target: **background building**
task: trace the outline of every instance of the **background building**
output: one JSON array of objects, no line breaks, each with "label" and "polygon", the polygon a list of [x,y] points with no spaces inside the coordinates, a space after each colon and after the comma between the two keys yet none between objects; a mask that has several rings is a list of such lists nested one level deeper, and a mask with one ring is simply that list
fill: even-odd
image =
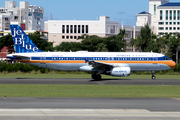
[{"label": "background building", "polygon": [[129,42],[133,39],[134,39],[139,35],[141,27],[137,26],[131,27],[133,26],[127,25],[123,25],[122,24],[121,29],[125,29],[127,36],[126,35],[125,39],[127,43],[126,53],[127,52],[138,52],[138,50],[133,47],[131,47],[129,46]]},{"label": "background building", "polygon": [[151,27],[151,28],[156,35],[163,35],[165,33],[169,33],[180,32],[180,2],[169,2],[169,0],[149,0],[149,13],[144,11],[138,14],[137,15],[137,19],[136,26],[144,26],[148,21],[148,23]]},{"label": "background building", "polygon": [[91,21],[75,20],[77,19],[71,20],[50,20],[45,22],[45,31],[49,32],[48,33],[48,40],[52,42],[54,42],[54,46],[58,45],[63,42],[78,42],[77,39],[80,36],[84,34],[92,35],[96,35],[102,37],[106,37],[116,35],[119,33],[120,29],[119,22],[117,21],[110,21],[110,17],[104,16],[100,16],[100,19],[98,20]]},{"label": "background building", "polygon": [[1,21],[0,26],[1,27],[0,30],[2,31],[6,30],[10,30],[9,26],[7,29],[7,24],[17,24],[21,26],[23,30],[43,30],[43,19],[44,9],[41,7],[40,7],[33,5],[33,6],[28,4],[30,3],[22,1],[19,3],[19,7],[17,7],[16,2],[17,1],[5,1],[5,7],[1,7],[0,10],[0,17]]},{"label": "background building", "polygon": [[41,7],[40,7],[33,5],[29,5],[29,21],[28,26],[29,28],[27,29],[31,30],[35,30],[42,31],[43,29],[43,23],[44,25],[43,20],[44,9]]},{"label": "background building", "polygon": [[137,19],[136,26],[143,26],[148,23],[150,27],[151,25],[151,14],[148,12],[144,11],[137,14]]}]

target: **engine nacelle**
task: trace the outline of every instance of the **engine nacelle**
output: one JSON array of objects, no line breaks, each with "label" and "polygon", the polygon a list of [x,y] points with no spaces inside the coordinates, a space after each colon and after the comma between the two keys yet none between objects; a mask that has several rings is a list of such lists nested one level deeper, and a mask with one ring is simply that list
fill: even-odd
[{"label": "engine nacelle", "polygon": [[95,69],[91,66],[83,66],[78,69],[81,71],[92,72],[96,72],[98,70],[96,69]]},{"label": "engine nacelle", "polygon": [[125,77],[130,76],[131,69],[129,68],[131,67],[115,67],[117,68],[112,68],[110,72],[110,75],[115,76],[121,77]]}]

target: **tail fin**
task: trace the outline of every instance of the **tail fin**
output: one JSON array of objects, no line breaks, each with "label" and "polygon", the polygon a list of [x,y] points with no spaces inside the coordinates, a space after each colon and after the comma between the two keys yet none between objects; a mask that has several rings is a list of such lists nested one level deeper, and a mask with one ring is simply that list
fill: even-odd
[{"label": "tail fin", "polygon": [[15,48],[16,53],[23,53],[38,52],[44,52],[39,49],[38,48],[26,34],[21,28],[19,25],[10,25],[12,35]]}]

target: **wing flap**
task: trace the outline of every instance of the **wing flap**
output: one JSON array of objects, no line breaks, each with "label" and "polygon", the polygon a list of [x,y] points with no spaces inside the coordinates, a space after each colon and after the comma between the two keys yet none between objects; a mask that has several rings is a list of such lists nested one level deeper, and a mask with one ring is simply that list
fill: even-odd
[{"label": "wing flap", "polygon": [[95,68],[108,67],[113,67],[113,64],[103,63],[105,62],[93,61],[89,61],[89,65],[90,65]]}]

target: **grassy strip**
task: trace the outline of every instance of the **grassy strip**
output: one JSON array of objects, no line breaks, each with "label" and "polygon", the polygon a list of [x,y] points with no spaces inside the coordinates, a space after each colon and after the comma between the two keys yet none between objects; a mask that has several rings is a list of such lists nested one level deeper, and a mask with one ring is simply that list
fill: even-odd
[{"label": "grassy strip", "polygon": [[[6,74],[0,74],[0,78],[86,78],[91,79],[91,74],[21,74],[13,73],[10,73]],[[102,79],[151,79],[151,75],[132,75],[129,77],[115,77],[104,75],[102,75]],[[159,79],[180,79],[180,75],[156,75],[156,78]]]},{"label": "grassy strip", "polygon": [[180,98],[180,86],[150,86],[132,85],[0,85],[0,97],[5,97],[3,96],[12,97],[109,97],[114,98],[112,97],[121,98]]}]

